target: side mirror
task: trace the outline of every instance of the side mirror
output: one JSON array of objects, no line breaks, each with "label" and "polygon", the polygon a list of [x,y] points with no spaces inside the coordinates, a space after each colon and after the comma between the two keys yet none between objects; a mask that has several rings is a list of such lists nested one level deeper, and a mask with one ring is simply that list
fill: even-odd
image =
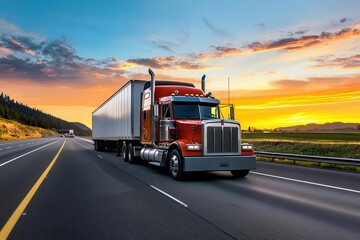
[{"label": "side mirror", "polygon": [[234,106],[232,104],[230,107],[230,118],[231,120],[235,120]]}]

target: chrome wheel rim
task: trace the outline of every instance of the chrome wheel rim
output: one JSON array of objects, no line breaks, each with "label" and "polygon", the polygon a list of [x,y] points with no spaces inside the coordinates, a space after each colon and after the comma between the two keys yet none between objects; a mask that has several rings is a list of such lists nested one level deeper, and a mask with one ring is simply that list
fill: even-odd
[{"label": "chrome wheel rim", "polygon": [[178,170],[179,166],[179,160],[177,156],[175,155],[173,155],[170,160],[170,170],[172,175],[175,176],[178,174],[179,168]]}]

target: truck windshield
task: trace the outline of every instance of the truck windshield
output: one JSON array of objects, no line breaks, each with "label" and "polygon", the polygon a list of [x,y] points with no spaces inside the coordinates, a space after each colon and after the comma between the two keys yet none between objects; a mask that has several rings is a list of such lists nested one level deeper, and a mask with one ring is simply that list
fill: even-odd
[{"label": "truck windshield", "polygon": [[202,104],[190,103],[174,103],[173,106],[173,114],[175,119],[210,119],[219,118],[219,110],[217,105]]}]

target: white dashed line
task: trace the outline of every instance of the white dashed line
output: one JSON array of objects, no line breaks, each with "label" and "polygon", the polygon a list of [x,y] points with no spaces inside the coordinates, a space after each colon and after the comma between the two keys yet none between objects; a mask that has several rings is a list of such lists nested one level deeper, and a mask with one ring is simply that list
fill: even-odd
[{"label": "white dashed line", "polygon": [[6,147],[6,149],[11,149],[13,147]]},{"label": "white dashed line", "polygon": [[99,155],[96,155],[100,158],[103,159],[103,157]]},{"label": "white dashed line", "polygon": [[175,201],[183,206],[187,208],[189,206],[187,205],[181,201],[177,199],[169,194],[159,189],[152,185],[148,185],[151,187],[162,194],[171,199]]},{"label": "white dashed line", "polygon": [[34,152],[39,150],[45,147],[55,143],[59,141],[55,141],[53,142],[52,142],[43,146],[38,148],[26,153],[19,156],[3,163],[1,165],[0,163],[0,167],[1,167],[20,158]]},{"label": "white dashed line", "polygon": [[266,174],[258,172],[250,172],[253,174],[269,177],[285,180],[295,182],[307,184],[317,186],[333,189],[345,191],[356,193],[360,194],[360,191],[352,189],[343,188],[334,186],[328,185],[312,182],[295,179],[278,176],[274,175]]}]

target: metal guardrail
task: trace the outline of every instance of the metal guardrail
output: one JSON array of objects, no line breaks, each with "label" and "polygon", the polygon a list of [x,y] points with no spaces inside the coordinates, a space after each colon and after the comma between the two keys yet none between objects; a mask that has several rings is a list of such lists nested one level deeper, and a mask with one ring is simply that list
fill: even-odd
[{"label": "metal guardrail", "polygon": [[323,163],[336,164],[341,165],[360,166],[360,159],[340,158],[330,157],[316,156],[306,155],[290,154],[284,153],[264,152],[260,152],[256,151],[255,154],[260,157],[263,157],[275,159],[283,159],[294,160],[305,161]]}]

